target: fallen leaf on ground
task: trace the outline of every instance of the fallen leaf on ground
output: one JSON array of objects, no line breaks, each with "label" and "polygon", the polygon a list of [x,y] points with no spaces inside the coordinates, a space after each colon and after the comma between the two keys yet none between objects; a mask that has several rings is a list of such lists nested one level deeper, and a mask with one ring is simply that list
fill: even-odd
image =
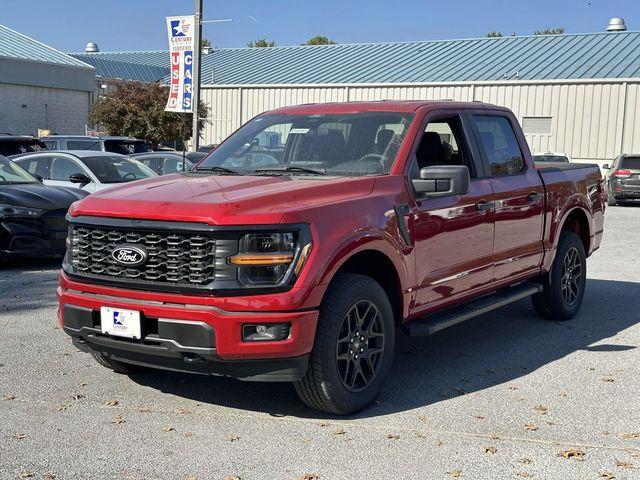
[{"label": "fallen leaf on ground", "polygon": [[388,434],[387,437],[387,439],[397,440],[400,439],[400,435],[396,434]]},{"label": "fallen leaf on ground", "polygon": [[25,471],[21,472],[20,471],[19,478],[31,478],[34,476],[31,472]]},{"label": "fallen leaf on ground", "polygon": [[499,440],[500,437],[498,435],[492,434],[489,438],[493,440]]},{"label": "fallen leaf on ground", "polygon": [[457,469],[449,472],[445,472],[449,475],[454,478],[458,478],[463,476],[463,474],[461,470],[457,470]]},{"label": "fallen leaf on ground", "polygon": [[485,446],[484,448],[484,452],[487,453],[493,454],[497,453],[497,448],[493,446]]},{"label": "fallen leaf on ground", "polygon": [[525,465],[529,465],[533,463],[533,460],[529,458],[521,458],[523,459],[519,459],[518,462]]},{"label": "fallen leaf on ground", "polygon": [[343,435],[347,432],[345,430],[341,428],[336,428],[332,433],[335,435]]},{"label": "fallen leaf on ground", "polygon": [[73,400],[78,400],[86,397],[84,396],[86,395],[80,394],[76,394],[72,395],[72,397]]},{"label": "fallen leaf on ground", "polygon": [[313,473],[307,473],[297,478],[299,479],[296,480],[316,480],[319,478],[319,474]]},{"label": "fallen leaf on ground", "polygon": [[179,408],[177,411],[178,414],[190,414],[191,412],[192,411],[186,408]]},{"label": "fallen leaf on ground", "polygon": [[88,384],[85,382],[81,382],[76,385],[79,387],[84,387]]},{"label": "fallen leaf on ground", "polygon": [[418,415],[418,420],[423,422],[427,421],[427,417],[424,415]]},{"label": "fallen leaf on ground", "polygon": [[509,389],[507,390],[515,390],[519,388],[517,386],[513,386],[514,385],[506,387]]},{"label": "fallen leaf on ground", "polygon": [[567,392],[565,392],[563,391],[559,393],[559,396],[562,397],[567,397]]},{"label": "fallen leaf on ground", "polygon": [[442,441],[438,441],[437,443],[436,441],[436,446],[439,447],[443,446],[444,444],[444,442]]},{"label": "fallen leaf on ground", "polygon": [[422,432],[419,432],[415,435],[419,438],[427,438],[427,434]]},{"label": "fallen leaf on ground", "polygon": [[616,478],[612,472],[608,471],[602,471],[600,475],[601,478],[604,478],[608,480],[612,480]]},{"label": "fallen leaf on ground", "polygon": [[534,407],[533,409],[539,413],[544,414],[545,414],[548,412],[548,408],[545,406],[540,404],[535,406]]},{"label": "fallen leaf on ground", "polygon": [[118,405],[119,401],[115,399],[111,399],[107,401],[106,400],[105,405],[110,407]]},{"label": "fallen leaf on ground", "polygon": [[640,438],[640,432],[628,432],[626,433],[622,433],[622,438],[627,439],[629,439]]},{"label": "fallen leaf on ground", "polygon": [[625,468],[633,469],[638,468],[638,467],[631,463],[623,460],[616,460],[615,462],[615,466]]},{"label": "fallen leaf on ground", "polygon": [[8,401],[13,400],[17,397],[15,396],[16,395],[6,394],[3,396],[3,400]]},{"label": "fallen leaf on ground", "polygon": [[538,427],[535,425],[531,423],[528,422],[524,424],[525,431],[526,430],[531,431],[535,431],[538,430]]},{"label": "fallen leaf on ground", "polygon": [[54,407],[54,411],[57,412],[61,412],[67,410],[68,406],[69,405],[63,404],[56,404]]},{"label": "fallen leaf on ground", "polygon": [[229,434],[228,440],[231,442],[235,442],[240,440],[240,437],[236,435],[232,434],[230,436]]},{"label": "fallen leaf on ground", "polygon": [[43,480],[54,480],[56,478],[54,474],[50,473],[46,473],[43,477]]},{"label": "fallen leaf on ground", "polygon": [[185,480],[197,480],[197,477],[196,477],[192,475],[187,475],[185,478]]},{"label": "fallen leaf on ground", "polygon": [[164,426],[162,429],[163,432],[170,432],[175,430],[174,427],[170,426]]},{"label": "fallen leaf on ground", "polygon": [[580,461],[584,460],[585,454],[585,452],[581,450],[573,448],[575,449],[572,449],[564,450],[558,453],[558,456],[568,459],[572,458],[576,460]]},{"label": "fallen leaf on ground", "polygon": [[189,437],[193,436],[193,433],[191,432],[185,432],[185,437]]},{"label": "fallen leaf on ground", "polygon": [[14,436],[14,438],[18,440],[22,440],[28,437],[27,436],[25,433],[16,433]]},{"label": "fallen leaf on ground", "polygon": [[483,420],[486,418],[483,416],[476,416],[475,418],[478,420]]},{"label": "fallen leaf on ground", "polygon": [[608,383],[612,383],[616,380],[611,376],[604,376],[602,379],[603,382]]},{"label": "fallen leaf on ground", "polygon": [[223,479],[225,480],[240,480],[242,479],[238,476],[232,475],[233,476],[228,476]]},{"label": "fallen leaf on ground", "polygon": [[120,424],[125,423],[125,420],[123,416],[121,415],[116,415],[112,421],[111,423],[116,424]]},{"label": "fallen leaf on ground", "polygon": [[151,410],[149,407],[142,407],[138,409],[138,412],[144,413],[148,413],[152,411]]},{"label": "fallen leaf on ground", "polygon": [[529,478],[533,477],[533,475],[527,472],[520,472],[516,474],[518,475],[516,476],[524,478]]}]

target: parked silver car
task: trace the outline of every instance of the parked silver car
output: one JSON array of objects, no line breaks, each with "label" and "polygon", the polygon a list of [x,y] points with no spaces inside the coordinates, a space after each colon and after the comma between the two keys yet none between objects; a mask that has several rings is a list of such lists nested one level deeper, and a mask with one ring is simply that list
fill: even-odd
[{"label": "parked silver car", "polygon": [[87,150],[72,150],[68,151],[46,151],[10,157],[13,161],[33,175],[42,178],[45,185],[81,188],[92,193],[122,183],[157,176],[155,172],[136,160],[123,155],[112,153]]},{"label": "parked silver car", "polygon": [[111,152],[126,155],[145,152],[151,150],[144,140],[123,136],[103,136],[99,137],[95,136],[75,135],[52,135],[41,139],[48,150],[86,150]]}]

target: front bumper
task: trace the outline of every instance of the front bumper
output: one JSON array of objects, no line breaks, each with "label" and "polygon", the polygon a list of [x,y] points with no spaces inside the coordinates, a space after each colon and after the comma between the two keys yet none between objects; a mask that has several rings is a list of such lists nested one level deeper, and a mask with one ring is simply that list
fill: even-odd
[{"label": "front bumper", "polygon": [[12,218],[8,219],[3,219],[0,223],[0,257],[30,257],[56,255],[61,255],[65,253],[66,229],[60,229],[56,230],[47,227],[41,219],[33,219]]},{"label": "front bumper", "polygon": [[[111,289],[104,293],[98,293],[96,285],[84,290],[61,274],[61,284],[58,289],[59,305],[58,315],[61,326],[80,350],[98,352],[110,358],[129,363],[179,371],[230,376],[253,381],[295,381],[306,374],[308,355],[312,350],[318,314],[317,309],[309,310],[277,312],[271,311],[227,311],[217,306],[189,303],[189,297],[184,298],[184,303],[178,303],[137,298],[124,290],[118,295]],[[143,340],[129,340],[102,334],[100,327],[100,309],[103,305],[141,311]],[[257,324],[289,323],[291,327],[289,338],[280,341],[246,342],[242,340],[242,325]]]}]

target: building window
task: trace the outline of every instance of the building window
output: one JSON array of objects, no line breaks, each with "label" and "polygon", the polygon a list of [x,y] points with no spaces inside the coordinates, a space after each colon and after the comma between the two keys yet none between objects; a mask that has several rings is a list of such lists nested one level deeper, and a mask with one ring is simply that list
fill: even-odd
[{"label": "building window", "polygon": [[524,117],[522,122],[523,130],[526,135],[551,135],[552,131],[552,117]]}]

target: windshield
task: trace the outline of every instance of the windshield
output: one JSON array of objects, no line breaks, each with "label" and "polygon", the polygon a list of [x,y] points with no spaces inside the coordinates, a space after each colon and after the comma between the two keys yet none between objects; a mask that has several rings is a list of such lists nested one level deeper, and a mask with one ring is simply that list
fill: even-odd
[{"label": "windshield", "polygon": [[135,160],[120,156],[98,156],[94,157],[85,157],[80,159],[91,171],[98,179],[102,183],[122,183],[157,176],[155,172],[141,163]]},{"label": "windshield", "polygon": [[149,151],[149,147],[144,141],[140,140],[104,140],[104,146],[105,151],[110,152],[126,155],[137,153],[143,153]]},{"label": "windshield", "polygon": [[561,162],[568,163],[569,161],[567,157],[566,156],[556,155],[534,155],[534,161],[555,162]]},{"label": "windshield", "polygon": [[621,160],[621,162],[619,168],[623,169],[636,170],[640,170],[640,157],[626,157]]},{"label": "windshield", "polygon": [[321,173],[333,176],[357,176],[386,174],[390,171],[398,151],[413,118],[413,114],[397,112],[368,112],[353,114],[285,115],[263,115],[249,122],[208,155],[197,169],[225,169],[246,174],[307,174]]},{"label": "windshield", "polygon": [[30,183],[35,183],[38,181],[26,171],[5,157],[0,156],[0,184]]},{"label": "windshield", "polygon": [[7,156],[32,152],[46,150],[46,146],[38,140],[34,139],[2,139],[0,142],[0,155]]}]

